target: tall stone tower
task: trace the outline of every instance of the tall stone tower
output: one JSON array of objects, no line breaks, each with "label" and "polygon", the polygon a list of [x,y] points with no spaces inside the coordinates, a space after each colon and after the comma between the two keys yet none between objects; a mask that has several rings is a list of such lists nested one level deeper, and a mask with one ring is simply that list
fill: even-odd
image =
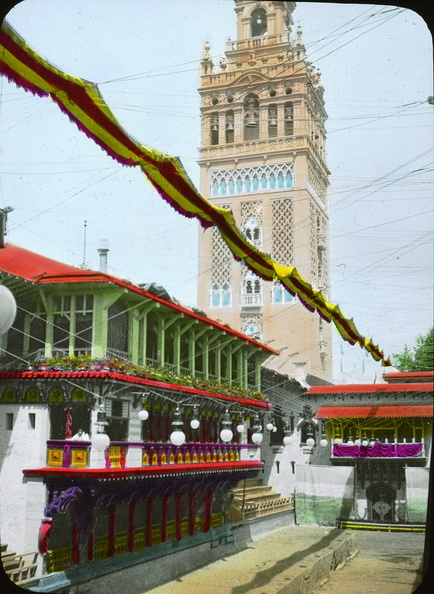
[{"label": "tall stone tower", "polygon": [[[325,159],[325,113],[320,73],[306,58],[301,29],[292,32],[292,16],[296,2],[235,0],[238,40],[227,40],[225,53],[218,63],[213,63],[208,42],[204,47],[200,71],[201,121],[201,145],[199,157],[201,176],[201,193],[214,204],[232,210],[238,226],[250,241],[280,264],[296,267],[306,280],[329,298],[328,225],[328,171]],[[241,263],[235,261],[215,228],[200,232],[198,300],[199,308],[235,328],[280,350],[281,354],[268,360],[266,366],[293,377],[301,377],[307,373],[329,381],[332,374],[331,328],[283,289],[280,284],[264,281],[252,273]]]}]

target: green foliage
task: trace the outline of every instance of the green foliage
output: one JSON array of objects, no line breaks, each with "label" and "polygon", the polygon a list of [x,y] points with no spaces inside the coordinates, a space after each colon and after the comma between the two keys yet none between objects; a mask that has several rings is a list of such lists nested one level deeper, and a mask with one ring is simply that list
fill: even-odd
[{"label": "green foliage", "polygon": [[189,375],[178,377],[167,370],[144,367],[118,358],[96,359],[88,355],[81,356],[57,357],[29,363],[26,370],[31,371],[48,371],[52,372],[73,371],[114,372],[182,386],[190,386],[201,390],[228,395],[240,398],[251,398],[257,400],[266,400],[261,392],[247,390],[235,385],[196,378]]},{"label": "green foliage", "polygon": [[416,346],[410,350],[406,344],[402,353],[393,355],[393,361],[394,365],[399,371],[406,372],[429,371],[434,369],[434,325],[426,335],[419,335],[416,339]]}]

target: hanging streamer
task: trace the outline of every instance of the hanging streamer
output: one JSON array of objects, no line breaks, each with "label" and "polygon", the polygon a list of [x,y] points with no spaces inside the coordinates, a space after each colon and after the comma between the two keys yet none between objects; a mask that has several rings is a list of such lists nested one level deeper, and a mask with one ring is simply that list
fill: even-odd
[{"label": "hanging streamer", "polygon": [[316,291],[298,272],[296,268],[280,265],[250,243],[237,227],[231,211],[213,205],[198,193],[179,159],[138,143],[125,132],[103,99],[96,85],[85,80],[73,77],[55,68],[30,48],[5,21],[0,31],[0,72],[16,85],[41,97],[50,97],[69,118],[89,137],[119,163],[130,166],[139,166],[144,174],[161,196],[178,212],[187,218],[197,218],[204,228],[217,227],[236,260],[243,261],[251,271],[267,281],[278,281],[308,309],[319,314],[327,323],[333,323],[343,339],[351,344],[356,344],[368,351],[376,361],[382,361],[383,366],[390,366],[391,362],[373,342],[359,333],[352,319],[345,318],[337,305],[328,302],[320,291]]}]

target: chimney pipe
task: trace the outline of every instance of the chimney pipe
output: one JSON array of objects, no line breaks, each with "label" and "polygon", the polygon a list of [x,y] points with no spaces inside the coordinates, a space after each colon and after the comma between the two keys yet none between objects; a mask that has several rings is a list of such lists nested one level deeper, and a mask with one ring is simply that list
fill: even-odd
[{"label": "chimney pipe", "polygon": [[0,249],[5,247],[5,237],[7,233],[6,229],[7,217],[8,213],[14,210],[13,209],[12,207],[5,207],[4,209],[0,209]]},{"label": "chimney pipe", "polygon": [[104,273],[107,273],[107,264],[108,256],[107,256],[109,249],[109,244],[107,240],[103,239],[104,240],[100,240],[100,247],[98,248],[98,252],[100,257],[99,266],[99,270]]}]

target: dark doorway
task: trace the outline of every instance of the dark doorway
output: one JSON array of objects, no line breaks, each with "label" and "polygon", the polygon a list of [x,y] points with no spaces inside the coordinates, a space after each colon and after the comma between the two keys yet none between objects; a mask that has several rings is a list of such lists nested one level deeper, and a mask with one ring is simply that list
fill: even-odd
[{"label": "dark doorway", "polygon": [[368,504],[368,519],[373,522],[380,523],[390,523],[395,521],[395,509],[396,489],[384,482],[371,485],[366,489]]},{"label": "dark doorway", "polygon": [[114,418],[113,417],[109,419],[109,423],[106,428],[106,432],[110,439],[110,441],[128,441],[128,419]]}]

